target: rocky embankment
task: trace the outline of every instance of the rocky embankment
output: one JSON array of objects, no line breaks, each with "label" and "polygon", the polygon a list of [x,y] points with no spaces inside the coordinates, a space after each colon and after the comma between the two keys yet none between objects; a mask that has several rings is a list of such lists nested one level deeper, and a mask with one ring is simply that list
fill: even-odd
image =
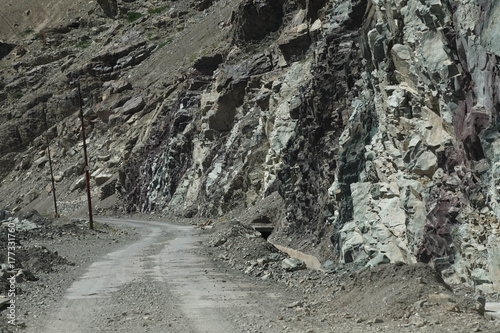
[{"label": "rocky embankment", "polygon": [[3,207],[12,210],[35,207],[42,211],[52,211],[46,151],[48,141],[54,161],[60,209],[66,215],[84,213],[85,203],[77,81],[81,87],[89,149],[95,210],[102,212],[152,212],[218,220],[236,220],[268,232],[271,243],[301,251],[337,265],[374,266],[384,262],[427,263],[440,272],[448,284],[466,284],[488,294],[500,288],[500,261],[497,178],[498,150],[498,47],[495,42],[500,30],[495,18],[500,6],[494,2],[370,0],[244,1],[100,1],[83,5],[79,13],[37,30],[20,30],[15,38],[2,42],[0,96],[0,172]]}]

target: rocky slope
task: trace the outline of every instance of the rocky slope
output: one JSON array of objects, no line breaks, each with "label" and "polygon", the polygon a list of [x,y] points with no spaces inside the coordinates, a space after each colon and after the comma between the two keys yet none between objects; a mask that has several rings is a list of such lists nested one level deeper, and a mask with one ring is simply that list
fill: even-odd
[{"label": "rocky slope", "polygon": [[268,239],[275,244],[299,250],[335,265],[373,266],[385,262],[430,263],[451,284],[466,283],[485,293],[500,290],[499,197],[497,192],[499,141],[496,121],[498,106],[498,59],[500,50],[495,42],[500,30],[495,20],[500,5],[486,1],[342,0],[272,1],[261,0],[177,1],[118,1],[117,6],[111,1],[83,2],[76,12],[41,26],[22,18],[14,36],[1,42],[0,125],[1,206],[9,210],[32,208],[48,213],[52,212],[46,149],[48,141],[54,161],[60,209],[66,215],[85,213],[85,202],[76,81],[81,85],[87,132],[95,209],[101,212],[151,212],[167,215],[195,216],[216,221],[231,219],[273,231]]}]

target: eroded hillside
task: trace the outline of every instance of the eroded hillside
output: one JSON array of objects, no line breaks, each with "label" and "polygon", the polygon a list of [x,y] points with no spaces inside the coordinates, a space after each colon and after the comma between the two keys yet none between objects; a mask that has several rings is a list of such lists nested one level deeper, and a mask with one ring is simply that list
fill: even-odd
[{"label": "eroded hillside", "polygon": [[466,283],[486,293],[500,289],[500,259],[497,180],[498,148],[498,46],[495,42],[500,30],[495,18],[500,7],[496,2],[416,1],[381,0],[221,1],[119,1],[115,12],[108,7],[108,17],[96,3],[85,3],[75,15],[42,27],[26,28],[2,44],[0,175],[2,179],[2,206],[9,210],[32,208],[51,214],[50,180],[45,149],[48,141],[54,158],[59,204],[64,215],[83,214],[86,208],[78,109],[77,79],[81,86],[90,154],[94,207],[100,213],[138,212],[200,217],[216,221],[230,219],[274,229],[268,240],[276,244],[293,248],[340,265],[373,266],[385,262],[430,263],[451,284]]}]

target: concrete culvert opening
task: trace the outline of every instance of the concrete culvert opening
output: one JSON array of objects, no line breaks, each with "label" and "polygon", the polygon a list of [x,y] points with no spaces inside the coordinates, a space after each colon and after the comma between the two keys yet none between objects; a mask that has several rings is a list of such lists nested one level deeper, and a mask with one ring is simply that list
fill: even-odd
[{"label": "concrete culvert opening", "polygon": [[268,217],[266,216],[261,216],[252,221],[251,225],[253,229],[261,233],[261,235],[266,241],[268,238],[272,233],[274,229],[274,227],[272,223]]}]

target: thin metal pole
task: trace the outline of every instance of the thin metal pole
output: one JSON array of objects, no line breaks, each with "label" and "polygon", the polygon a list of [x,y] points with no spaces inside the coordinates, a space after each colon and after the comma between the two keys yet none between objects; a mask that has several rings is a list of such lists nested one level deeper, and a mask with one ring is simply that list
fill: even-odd
[{"label": "thin metal pole", "polygon": [[48,146],[47,149],[48,156],[50,169],[52,186],[53,199],[54,203],[55,214],[55,218],[57,218],[59,217],[58,213],[56,195],[55,186],[55,182],[53,174],[53,170],[51,157],[50,152],[50,146]]},{"label": "thin metal pole", "polygon": [[78,91],[80,111],[80,116],[82,127],[82,134],[83,142],[85,170],[86,184],[87,195],[88,203],[89,216],[90,230],[93,230],[93,220],[92,207],[91,198],[90,183],[90,179],[88,163],[85,130],[82,103],[80,84],[80,80],[77,80]]}]

